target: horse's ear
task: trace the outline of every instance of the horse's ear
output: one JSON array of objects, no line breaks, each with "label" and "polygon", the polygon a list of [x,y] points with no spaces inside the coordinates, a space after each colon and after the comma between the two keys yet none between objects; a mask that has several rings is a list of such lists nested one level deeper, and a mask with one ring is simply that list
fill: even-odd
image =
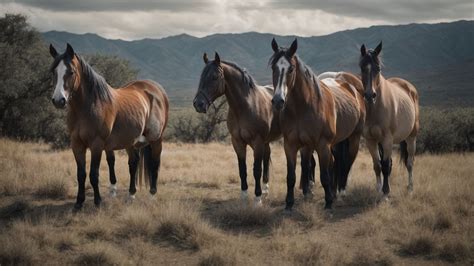
[{"label": "horse's ear", "polygon": [[50,44],[49,49],[50,53],[53,58],[56,58],[58,56],[58,52],[57,51],[52,44]]},{"label": "horse's ear", "polygon": [[203,56],[203,60],[206,65],[209,61],[207,54],[208,53],[204,53]]},{"label": "horse's ear", "polygon": [[215,51],[215,56],[214,61],[216,64],[220,64],[221,61],[220,58],[219,54],[216,52]]},{"label": "horse's ear", "polygon": [[382,49],[382,40],[374,50],[375,54],[378,56],[380,53]]},{"label": "horse's ear", "polygon": [[74,50],[70,44],[68,42],[67,44],[66,53],[69,57],[70,58],[72,59],[73,58],[75,54]]},{"label": "horse's ear", "polygon": [[276,38],[273,38],[271,44],[272,48],[275,53],[279,52],[279,47],[275,39]]},{"label": "horse's ear", "polygon": [[287,53],[288,56],[291,57],[295,55],[298,45],[297,43],[297,39],[295,37],[295,39],[288,50]]},{"label": "horse's ear", "polygon": [[364,44],[363,43],[360,49],[361,55],[364,56],[368,53],[367,52],[366,48]]}]

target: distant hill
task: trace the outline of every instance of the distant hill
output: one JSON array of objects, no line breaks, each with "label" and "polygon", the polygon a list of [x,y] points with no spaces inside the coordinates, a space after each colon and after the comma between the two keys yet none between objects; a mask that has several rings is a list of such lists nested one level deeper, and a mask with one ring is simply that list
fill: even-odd
[{"label": "distant hill", "polygon": [[[397,75],[413,82],[419,91],[422,105],[451,105],[474,106],[474,21],[458,21],[458,22],[434,24],[415,24],[392,26],[379,26],[343,31],[324,36],[312,37],[298,37],[298,52],[301,58],[318,73],[326,71],[344,70],[359,73],[358,65],[359,47],[363,43],[372,48],[376,46],[379,41],[383,40],[383,57],[384,63],[383,72],[386,77]],[[80,53],[98,53],[113,54],[130,60],[135,67],[140,70],[139,77],[155,80],[163,84],[175,105],[189,106],[195,93],[203,65],[202,54],[206,51],[212,59],[214,51],[218,51],[222,59],[235,62],[248,70],[261,85],[271,83],[271,71],[266,65],[272,53],[270,42],[274,36],[280,45],[287,46],[296,36],[282,36],[252,32],[239,34],[216,34],[200,38],[184,34],[160,39],[146,39],[134,41],[112,40],[106,39],[94,34],[74,34],[66,32],[49,31],[43,34],[45,40],[62,49],[67,41]]]}]

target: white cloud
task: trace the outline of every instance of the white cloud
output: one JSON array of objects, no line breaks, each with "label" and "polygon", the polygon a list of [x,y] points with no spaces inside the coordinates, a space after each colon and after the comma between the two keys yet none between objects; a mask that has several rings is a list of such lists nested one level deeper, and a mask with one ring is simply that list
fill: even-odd
[{"label": "white cloud", "polygon": [[[235,33],[251,31],[264,32],[287,35],[311,36],[328,34],[336,31],[381,24],[394,24],[393,20],[376,17],[368,18],[359,15],[355,16],[348,14],[337,14],[329,9],[321,10],[309,4],[308,9],[302,9],[300,5],[293,8],[283,8],[268,0],[263,1],[245,0],[238,1],[222,0],[211,0],[201,1],[202,5],[198,8],[188,8],[184,7],[185,0],[178,1],[176,5],[172,5],[173,1],[160,1],[167,4],[164,9],[160,9],[156,6],[150,5],[150,11],[138,6],[131,11],[123,11],[126,1],[119,1],[121,5],[114,8],[112,2],[109,9],[103,4],[94,11],[81,5],[73,5],[69,11],[64,5],[60,8],[51,8],[47,5],[61,0],[40,0],[38,4],[0,3],[0,13],[22,13],[28,16],[31,24],[41,31],[57,30],[78,33],[96,33],[106,38],[125,39],[157,38],[184,33],[200,37],[215,33]],[[135,2],[129,1],[137,5],[144,1]],[[23,0],[22,2],[32,2],[29,0]]]}]

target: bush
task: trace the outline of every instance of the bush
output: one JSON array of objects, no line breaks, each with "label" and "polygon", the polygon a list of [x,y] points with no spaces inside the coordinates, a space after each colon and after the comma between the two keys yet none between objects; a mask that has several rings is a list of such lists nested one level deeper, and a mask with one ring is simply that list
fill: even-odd
[{"label": "bush", "polygon": [[418,153],[429,152],[433,153],[474,151],[474,108],[465,108],[441,109],[425,107],[420,109],[420,132],[417,138],[417,149]]}]

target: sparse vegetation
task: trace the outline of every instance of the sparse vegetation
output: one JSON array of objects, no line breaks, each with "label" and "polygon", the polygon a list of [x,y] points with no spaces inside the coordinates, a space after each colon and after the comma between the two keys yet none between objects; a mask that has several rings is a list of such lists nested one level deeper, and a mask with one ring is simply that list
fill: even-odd
[{"label": "sparse vegetation", "polygon": [[[0,138],[0,261],[1,265],[50,263],[55,264],[108,264],[112,265],[135,264],[236,265],[261,264],[284,265],[392,265],[434,262],[443,263],[470,264],[473,260],[473,203],[472,154],[418,155],[415,166],[415,190],[412,195],[406,192],[407,178],[405,168],[394,161],[392,183],[392,193],[389,201],[382,201],[376,191],[370,156],[362,149],[350,175],[346,197],[339,197],[332,212],[323,211],[323,193],[319,183],[315,184],[313,199],[303,200],[302,193],[297,189],[295,209],[290,214],[283,210],[286,191],[285,155],[281,146],[273,145],[270,193],[261,209],[253,207],[253,179],[249,173],[249,203],[241,203],[237,163],[231,146],[226,144],[187,144],[165,143],[157,197],[156,201],[150,201],[146,188],[138,191],[136,200],[131,203],[127,201],[129,176],[126,154],[117,153],[116,168],[119,189],[117,199],[107,196],[108,170],[104,159],[100,169],[100,182],[104,203],[100,210],[95,209],[89,185],[84,210],[76,214],[72,213],[76,190],[74,158],[71,151],[51,151],[47,144],[22,143]],[[57,183],[66,189],[54,189]],[[61,193],[47,193],[43,191],[60,191]]]}]

